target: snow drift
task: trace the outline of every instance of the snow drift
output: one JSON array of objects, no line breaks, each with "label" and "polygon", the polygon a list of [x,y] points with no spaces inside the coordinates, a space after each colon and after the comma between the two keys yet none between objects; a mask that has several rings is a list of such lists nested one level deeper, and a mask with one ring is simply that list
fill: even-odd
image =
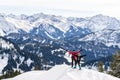
[{"label": "snow drift", "polygon": [[120,80],[119,78],[114,77],[107,74],[102,73],[89,69],[82,68],[81,70],[75,69],[70,68],[70,66],[64,65],[58,65],[56,66],[51,69],[47,71],[32,71],[24,73],[13,78],[5,79],[2,80]]}]

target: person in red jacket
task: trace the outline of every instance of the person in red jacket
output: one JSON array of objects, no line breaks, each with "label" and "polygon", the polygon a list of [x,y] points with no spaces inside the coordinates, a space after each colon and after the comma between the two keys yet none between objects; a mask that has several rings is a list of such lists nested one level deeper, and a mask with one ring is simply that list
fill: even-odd
[{"label": "person in red jacket", "polygon": [[77,55],[81,53],[78,51],[72,50],[74,51],[69,51],[68,50],[69,54],[73,55],[71,57],[72,62],[71,63],[71,67],[73,67],[73,62],[75,64],[74,68],[76,68],[77,60]]}]

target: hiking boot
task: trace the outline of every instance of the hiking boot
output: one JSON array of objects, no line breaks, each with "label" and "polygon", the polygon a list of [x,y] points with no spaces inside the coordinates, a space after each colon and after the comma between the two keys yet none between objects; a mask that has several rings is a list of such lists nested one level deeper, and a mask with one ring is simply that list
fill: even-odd
[{"label": "hiking boot", "polygon": [[76,68],[76,66],[73,67]]},{"label": "hiking boot", "polygon": [[81,70],[81,67],[79,67],[79,70]]}]

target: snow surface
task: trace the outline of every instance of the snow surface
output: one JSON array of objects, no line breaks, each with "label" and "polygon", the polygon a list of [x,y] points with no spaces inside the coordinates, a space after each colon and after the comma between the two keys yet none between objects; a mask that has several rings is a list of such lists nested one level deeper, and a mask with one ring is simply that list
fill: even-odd
[{"label": "snow surface", "polygon": [[29,58],[27,61],[28,66],[30,66],[33,61]]},{"label": "snow surface", "polygon": [[6,79],[2,79],[5,80],[120,80],[120,79],[104,73],[102,73],[89,69],[82,68],[81,70],[75,69],[70,68],[70,66],[63,64],[65,65],[57,65],[51,69],[47,71],[33,71],[27,72],[17,76],[17,77]]}]

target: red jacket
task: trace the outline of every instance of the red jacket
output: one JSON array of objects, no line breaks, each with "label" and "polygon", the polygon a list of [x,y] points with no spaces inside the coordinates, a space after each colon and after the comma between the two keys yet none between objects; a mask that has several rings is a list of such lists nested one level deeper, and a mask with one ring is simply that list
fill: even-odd
[{"label": "red jacket", "polygon": [[74,51],[68,51],[70,55],[71,54],[73,57],[75,61],[77,57],[77,55],[81,52]]}]

